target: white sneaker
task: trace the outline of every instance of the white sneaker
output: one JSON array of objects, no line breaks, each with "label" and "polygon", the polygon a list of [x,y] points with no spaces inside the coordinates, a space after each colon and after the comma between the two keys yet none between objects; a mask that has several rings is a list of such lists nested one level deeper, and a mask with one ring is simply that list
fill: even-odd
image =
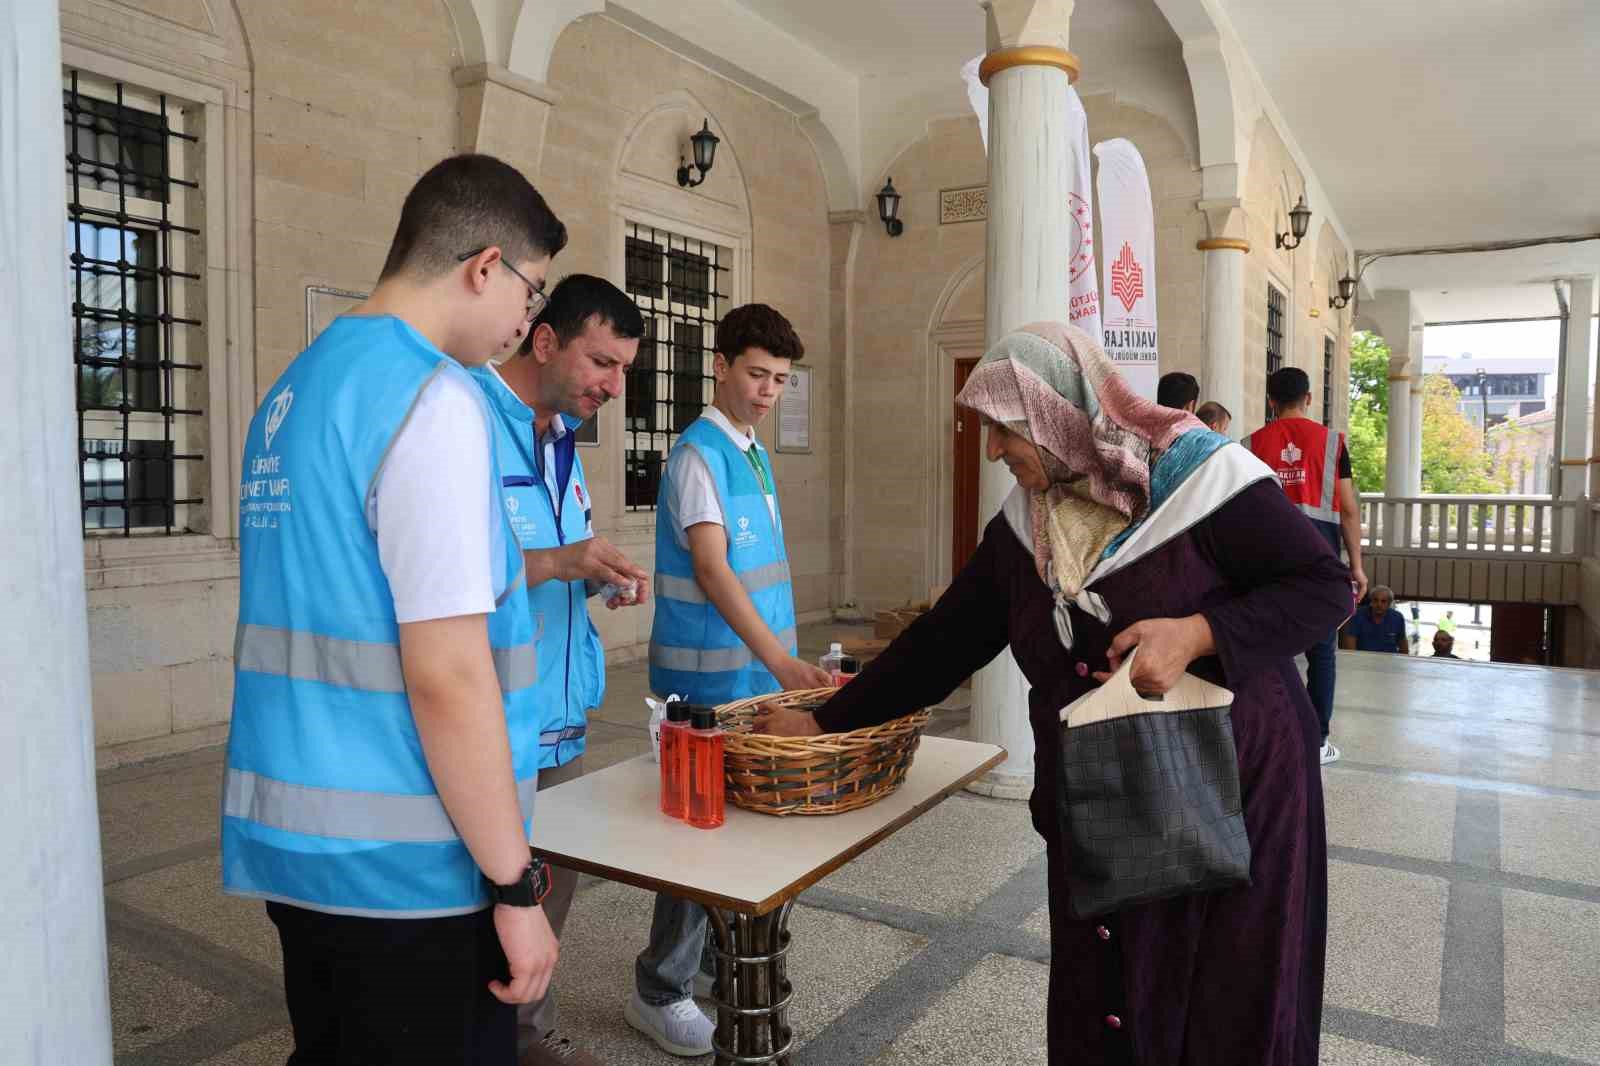
[{"label": "white sneaker", "polygon": [[696,998],[708,998],[712,997],[715,980],[713,976],[698,970],[693,977],[692,995]]},{"label": "white sneaker", "polygon": [[714,1025],[690,997],[660,1006],[648,1005],[634,991],[625,1003],[624,1016],[629,1025],[650,1038],[663,1050],[676,1056],[693,1057],[709,1054],[713,1049]]},{"label": "white sneaker", "polygon": [[1329,740],[1325,740],[1322,745],[1320,751],[1320,760],[1321,764],[1325,765],[1339,760],[1341,756],[1340,750]]}]

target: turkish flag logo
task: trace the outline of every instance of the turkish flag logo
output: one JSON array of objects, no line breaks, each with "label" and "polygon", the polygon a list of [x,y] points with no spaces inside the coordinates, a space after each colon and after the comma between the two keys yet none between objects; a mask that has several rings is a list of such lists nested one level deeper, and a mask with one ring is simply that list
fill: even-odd
[{"label": "turkish flag logo", "polygon": [[1136,302],[1145,295],[1143,280],[1144,274],[1143,268],[1134,257],[1130,244],[1125,242],[1118,257],[1110,267],[1112,292],[1130,314]]}]

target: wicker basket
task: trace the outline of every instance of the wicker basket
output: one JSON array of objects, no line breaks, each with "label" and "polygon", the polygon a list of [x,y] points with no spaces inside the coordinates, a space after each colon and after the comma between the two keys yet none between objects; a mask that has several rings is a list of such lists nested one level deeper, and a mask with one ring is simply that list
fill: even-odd
[{"label": "wicker basket", "polygon": [[770,703],[807,710],[824,702],[836,690],[824,688],[749,698],[719,707],[718,719],[725,732],[724,751],[727,799],[745,809],[773,815],[815,815],[840,813],[865,807],[895,791],[903,782],[930,716],[925,709],[874,727],[810,737],[781,737],[751,732],[757,707]]}]

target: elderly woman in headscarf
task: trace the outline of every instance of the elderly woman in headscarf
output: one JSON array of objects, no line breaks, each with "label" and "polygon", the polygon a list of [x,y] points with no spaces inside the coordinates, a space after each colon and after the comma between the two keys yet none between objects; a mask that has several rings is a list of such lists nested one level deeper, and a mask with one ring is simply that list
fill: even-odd
[{"label": "elderly woman in headscarf", "polygon": [[[939,602],[814,714],[787,709],[764,712],[757,727],[789,736],[841,731],[876,724],[935,703],[1008,646],[1030,684],[1029,712],[1036,743],[1032,822],[1047,844],[1052,957],[1047,1014],[1050,1064],[1136,1063],[1148,1066],[1317,1066],[1326,921],[1326,846],[1316,718],[1293,657],[1351,614],[1349,571],[1287,500],[1268,467],[1185,412],[1161,408],[1133,394],[1092,339],[1073,326],[1046,323],[1010,333],[979,362],[956,402],[978,412],[987,427],[987,459],[1007,463],[1019,485],[986,530],[979,548]],[[1109,678],[1136,645],[1130,679],[1143,694],[1165,693],[1187,672],[1233,690],[1231,715],[1251,858],[1249,887],[1180,896],[1128,908],[1097,920],[1078,920],[1068,906],[1068,851],[1053,801],[1061,771],[1059,711]]]}]

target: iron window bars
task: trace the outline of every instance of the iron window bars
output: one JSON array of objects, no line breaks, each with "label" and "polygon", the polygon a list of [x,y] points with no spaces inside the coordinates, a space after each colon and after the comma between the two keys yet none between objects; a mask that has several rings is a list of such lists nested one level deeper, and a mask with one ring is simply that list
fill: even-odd
[{"label": "iron window bars", "polygon": [[180,175],[193,169],[199,137],[183,131],[183,112],[162,95],[146,100],[127,86],[68,69],[63,86],[69,233],[67,262],[76,378],[82,519],[85,532],[188,532],[204,499],[188,492],[192,472],[202,468],[203,411],[189,402],[189,394],[203,385],[202,364],[185,360],[192,332],[202,324],[186,310],[198,304],[201,272],[180,268],[199,258],[201,230],[190,225],[185,203],[201,186]]},{"label": "iron window bars", "polygon": [[626,378],[625,508],[630,511],[654,509],[666,458],[677,436],[692,423],[711,400],[714,381],[711,370],[716,327],[728,296],[725,290],[730,252],[714,244],[630,221],[625,246],[625,288],[643,313],[645,330],[636,359]]},{"label": "iron window bars", "polygon": [[[1266,361],[1266,374],[1269,379],[1272,374],[1283,366],[1283,347],[1285,324],[1285,295],[1269,282],[1267,288]],[[1270,422],[1273,417],[1271,403],[1266,402],[1264,421]]]}]

